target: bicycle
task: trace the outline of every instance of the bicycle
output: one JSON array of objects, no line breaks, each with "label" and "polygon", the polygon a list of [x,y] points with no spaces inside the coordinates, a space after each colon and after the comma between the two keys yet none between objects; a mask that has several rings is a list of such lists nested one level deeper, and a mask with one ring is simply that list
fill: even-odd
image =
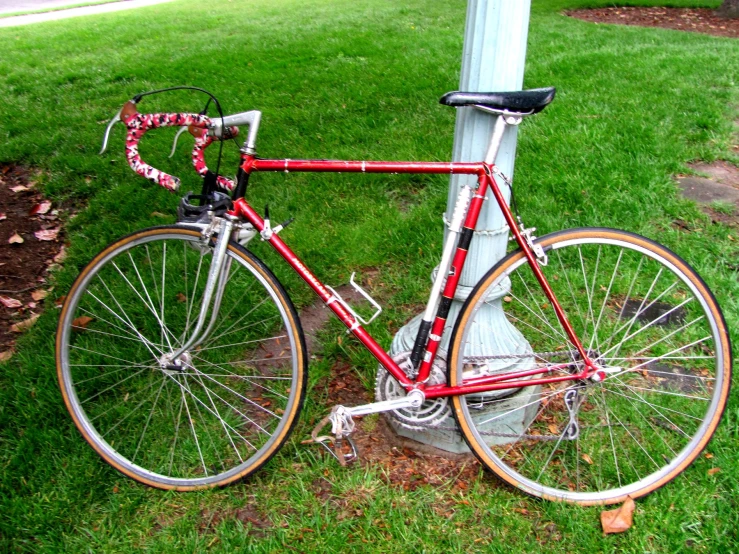
[{"label": "bicycle", "polygon": [[[676,477],[699,455],[716,429],[728,397],[732,361],[728,331],[714,296],[693,269],[669,249],[634,233],[604,228],[571,229],[536,238],[508,208],[500,187],[513,185],[494,163],[505,128],[541,111],[554,99],[554,88],[502,93],[451,92],[441,98],[442,105],[480,109],[496,119],[485,161],[474,163],[261,159],[255,149],[261,114],[258,110],[211,118],[203,114],[139,114],[140,95],[127,102],[105,132],[104,149],[113,123],[119,118],[127,127],[126,156],[134,171],[173,191],[180,180],[142,162],[137,143],[149,129],[165,126],[187,127],[195,137],[193,164],[204,180],[202,195],[187,194],[180,203],[177,224],[138,231],[109,245],[82,270],[67,296],[61,312],[56,339],[58,376],[65,403],[85,439],[113,467],[144,484],[165,489],[189,490],[226,485],[255,472],[286,442],[302,408],[307,380],[307,354],[300,319],[286,291],[270,270],[245,247],[255,238],[271,244],[388,373],[376,402],[356,407],[336,406],[311,436],[322,445],[334,444],[339,461],[352,457],[353,416],[385,412],[401,420],[437,426],[451,413],[471,451],[499,478],[533,496],[584,504],[607,504],[647,495]],[[273,227],[266,209],[263,217],[244,199],[250,177],[261,171],[462,174],[476,177],[477,187],[461,187],[437,273],[413,349],[392,357],[364,329],[382,310],[352,278],[352,285],[376,307],[372,318],[363,320],[336,291],[321,282],[279,236],[286,223]],[[480,211],[488,194],[494,197],[518,246],[488,271],[469,294],[452,329],[447,319]],[[235,182],[208,170],[203,153],[212,142],[237,136],[239,126],[248,126]],[[445,374],[437,359],[443,333],[451,333]],[[319,436],[322,424],[331,424],[333,437]]]}]

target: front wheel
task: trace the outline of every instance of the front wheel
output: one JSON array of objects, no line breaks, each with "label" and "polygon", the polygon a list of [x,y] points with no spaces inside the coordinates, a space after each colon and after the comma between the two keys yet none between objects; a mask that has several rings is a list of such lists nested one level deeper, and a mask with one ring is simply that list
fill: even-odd
[{"label": "front wheel", "polygon": [[187,341],[195,328],[213,253],[213,244],[202,240],[199,228],[163,227],[136,232],[109,246],[85,267],[70,290],[62,310],[57,333],[57,366],[62,395],[77,427],[93,448],[112,466],[140,482],[163,489],[191,490],[227,484],[258,469],[284,444],[300,413],[306,385],[306,355],[303,335],[295,309],[279,282],[257,258],[236,243],[229,243],[224,267],[228,274],[218,319],[207,338],[181,355],[175,365],[168,357]]},{"label": "front wheel", "polygon": [[[542,271],[590,358],[601,370],[602,381],[563,381],[452,398],[453,410],[467,443],[483,464],[506,482],[536,497],[587,504],[609,504],[646,495],[676,477],[696,458],[714,433],[728,398],[732,356],[726,324],[713,295],[692,268],[666,248],[638,235],[605,228],[565,230],[538,239],[549,257]],[[503,259],[477,284],[459,315],[450,344],[448,379],[452,386],[464,385],[468,380],[499,372],[544,370],[538,377],[563,377],[582,370],[582,364],[520,249]]]}]

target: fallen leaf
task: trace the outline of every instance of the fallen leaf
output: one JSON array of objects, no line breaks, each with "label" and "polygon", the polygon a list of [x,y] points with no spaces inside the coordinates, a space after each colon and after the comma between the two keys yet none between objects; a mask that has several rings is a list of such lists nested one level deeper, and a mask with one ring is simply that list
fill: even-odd
[{"label": "fallen leaf", "polygon": [[558,429],[557,425],[552,423],[548,425],[549,432],[556,435],[558,433]]},{"label": "fallen leaf", "polygon": [[151,215],[153,217],[166,218],[170,217],[166,214],[164,214],[160,212],[154,211],[156,212],[152,212]]},{"label": "fallen leaf", "polygon": [[29,309],[35,309],[37,306],[36,302],[30,302],[25,306]]},{"label": "fallen leaf", "polygon": [[51,208],[51,201],[45,200],[33,206],[29,212],[29,215],[33,216],[36,215],[44,214],[48,213]]},{"label": "fallen leaf", "polygon": [[38,302],[38,301],[42,300],[48,296],[48,291],[47,291],[43,289],[39,289],[32,292],[31,296],[33,300]]},{"label": "fallen leaf", "polygon": [[604,534],[620,533],[629,529],[633,523],[633,513],[635,508],[635,504],[632,498],[627,496],[627,500],[619,507],[613,510],[601,511],[601,523]]},{"label": "fallen leaf", "polygon": [[12,349],[1,352],[0,353],[0,363],[9,361],[12,357],[14,353]]},{"label": "fallen leaf", "polygon": [[21,192],[29,190],[29,187],[28,187],[21,185],[17,185],[19,186],[11,187],[10,190],[15,193],[20,192]]},{"label": "fallen leaf", "polygon": [[66,249],[64,245],[62,245],[59,252],[55,257],[54,255],[53,261],[56,263],[60,263],[64,261],[66,259],[67,255]]},{"label": "fallen leaf", "polygon": [[0,302],[7,308],[12,308],[10,309],[18,308],[22,306],[22,302],[16,299],[11,298],[6,296],[0,296]]},{"label": "fallen leaf", "polygon": [[721,468],[717,467],[715,467],[710,469],[709,469],[707,473],[712,476],[721,471]]},{"label": "fallen leaf", "polygon": [[7,215],[4,213],[0,212],[0,221],[7,219]]},{"label": "fallen leaf", "polygon": [[506,296],[502,299],[506,302],[512,302],[512,297],[508,296]]},{"label": "fallen leaf", "polygon": [[60,297],[55,300],[55,306],[56,308],[60,308],[62,307],[66,300],[66,295]]},{"label": "fallen leaf", "polygon": [[708,452],[704,454],[704,457],[707,459],[711,459],[715,456],[711,453],[708,453]]},{"label": "fallen leaf", "polygon": [[187,297],[182,293],[178,293],[176,296],[178,302],[183,303],[187,302]]},{"label": "fallen leaf", "polygon": [[591,457],[586,453],[581,456],[583,460],[587,463],[591,465],[594,463]]},{"label": "fallen leaf", "polygon": [[29,318],[11,326],[11,331],[17,333],[21,333],[33,326],[38,318],[40,317],[40,314],[35,314]]},{"label": "fallen leaf", "polygon": [[93,321],[93,318],[86,316],[81,316],[73,320],[72,324],[73,330],[82,330],[86,329],[89,323]]},{"label": "fallen leaf", "polygon": [[42,230],[34,232],[34,235],[38,240],[43,241],[51,241],[56,240],[59,232],[60,228],[56,228],[54,229]]},{"label": "fallen leaf", "polygon": [[24,240],[19,234],[15,233],[8,241],[9,244],[20,244],[24,242]]}]

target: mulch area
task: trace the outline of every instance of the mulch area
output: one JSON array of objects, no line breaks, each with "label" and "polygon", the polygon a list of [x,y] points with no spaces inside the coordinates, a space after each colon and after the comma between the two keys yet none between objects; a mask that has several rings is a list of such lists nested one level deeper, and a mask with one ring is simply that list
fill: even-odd
[{"label": "mulch area", "polygon": [[700,33],[726,37],[739,38],[739,19],[723,19],[714,15],[714,10],[710,9],[643,7],[622,7],[614,8],[583,9],[567,11],[565,15],[596,23],[601,23],[631,25],[649,27],[656,27]]},{"label": "mulch area", "polygon": [[58,210],[34,186],[35,175],[25,167],[16,165],[0,165],[0,362],[10,358],[16,337],[33,324],[40,313],[43,303],[53,301],[53,297],[43,300],[51,294],[47,282],[48,272],[53,265],[61,262],[64,256],[64,247],[62,241],[61,223]]}]

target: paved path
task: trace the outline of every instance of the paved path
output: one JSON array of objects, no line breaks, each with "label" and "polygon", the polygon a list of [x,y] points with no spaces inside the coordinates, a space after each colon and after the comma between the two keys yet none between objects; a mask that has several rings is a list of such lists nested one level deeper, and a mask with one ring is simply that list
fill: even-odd
[{"label": "paved path", "polygon": [[96,0],[81,0],[77,1],[71,0],[0,0],[0,14],[20,12],[27,12],[48,9],[56,9],[67,6],[89,4]]},{"label": "paved path", "polygon": [[[86,6],[43,13],[0,18],[0,27],[11,27],[67,18],[132,9],[168,2],[173,0],[123,0],[118,2],[91,6]],[[0,14],[20,11],[55,8],[84,3],[84,0],[0,0]]]}]

